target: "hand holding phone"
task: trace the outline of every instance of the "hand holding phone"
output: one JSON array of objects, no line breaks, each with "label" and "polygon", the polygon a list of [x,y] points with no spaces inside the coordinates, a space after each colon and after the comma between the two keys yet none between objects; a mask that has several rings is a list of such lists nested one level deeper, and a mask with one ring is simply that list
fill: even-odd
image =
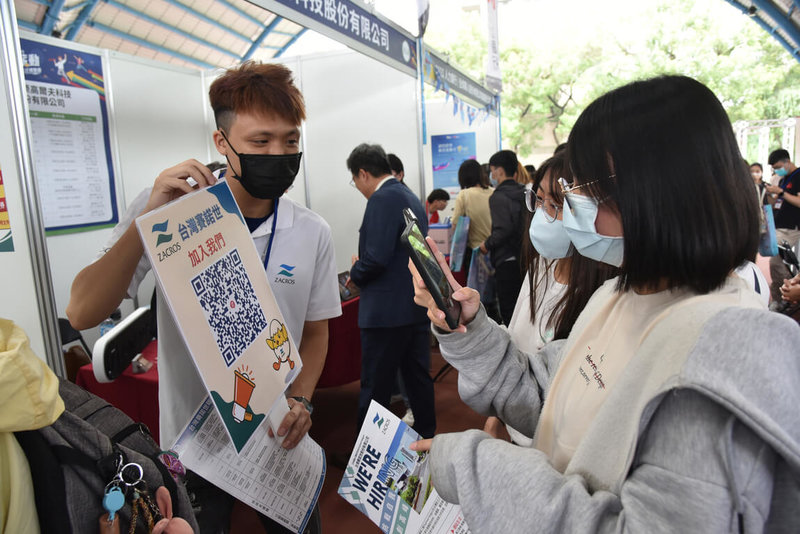
[{"label": "hand holding phone", "polygon": [[411,260],[419,273],[438,308],[444,312],[447,325],[454,330],[458,328],[461,311],[460,303],[453,298],[453,289],[447,277],[422,233],[415,217],[410,209],[406,208],[403,213],[407,224],[405,229],[401,235],[401,240],[408,249]]}]

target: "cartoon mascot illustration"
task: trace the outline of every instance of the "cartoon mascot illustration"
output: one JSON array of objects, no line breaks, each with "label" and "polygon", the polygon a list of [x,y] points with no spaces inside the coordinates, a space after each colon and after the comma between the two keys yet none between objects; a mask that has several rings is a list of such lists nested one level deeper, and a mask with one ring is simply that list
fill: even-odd
[{"label": "cartoon mascot illustration", "polygon": [[277,359],[273,364],[273,368],[279,372],[282,363],[288,362],[290,370],[294,368],[295,364],[290,356],[290,344],[287,330],[284,324],[280,323],[277,319],[273,319],[270,324],[270,337],[265,341],[271,350],[272,349]]}]

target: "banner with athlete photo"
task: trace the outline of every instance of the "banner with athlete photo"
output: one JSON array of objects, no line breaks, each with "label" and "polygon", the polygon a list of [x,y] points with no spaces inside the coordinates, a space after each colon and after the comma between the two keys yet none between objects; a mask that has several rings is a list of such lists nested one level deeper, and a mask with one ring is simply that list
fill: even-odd
[{"label": "banner with athlete photo", "polygon": [[159,285],[181,334],[236,450],[240,452],[302,367],[297,348],[290,335],[270,288],[261,260],[228,185],[221,183],[193,192],[136,219],[137,228]]},{"label": "banner with athlete photo", "polygon": [[34,39],[20,39],[27,100],[30,117],[32,150],[43,220],[48,235],[54,235],[113,227],[118,221],[118,213],[105,75],[102,56],[77,49],[68,41],[59,41],[61,46],[38,41],[38,37]]}]

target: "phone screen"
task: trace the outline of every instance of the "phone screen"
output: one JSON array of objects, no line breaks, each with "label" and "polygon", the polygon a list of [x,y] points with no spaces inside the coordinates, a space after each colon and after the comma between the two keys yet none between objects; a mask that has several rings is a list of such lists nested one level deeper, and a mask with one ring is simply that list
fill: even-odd
[{"label": "phone screen", "polygon": [[453,290],[446,276],[421,232],[416,220],[410,220],[404,235],[411,250],[412,259],[416,265],[438,305],[446,313],[448,325],[452,328],[457,328],[460,314],[460,304],[452,299]]}]

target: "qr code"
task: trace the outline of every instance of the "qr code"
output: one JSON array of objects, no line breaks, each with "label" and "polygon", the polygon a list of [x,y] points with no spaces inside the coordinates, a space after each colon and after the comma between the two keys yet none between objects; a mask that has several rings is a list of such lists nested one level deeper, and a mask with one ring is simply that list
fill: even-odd
[{"label": "qr code", "polygon": [[212,264],[191,280],[192,287],[207,320],[226,365],[230,367],[267,326],[267,322],[236,248],[232,251]]}]

